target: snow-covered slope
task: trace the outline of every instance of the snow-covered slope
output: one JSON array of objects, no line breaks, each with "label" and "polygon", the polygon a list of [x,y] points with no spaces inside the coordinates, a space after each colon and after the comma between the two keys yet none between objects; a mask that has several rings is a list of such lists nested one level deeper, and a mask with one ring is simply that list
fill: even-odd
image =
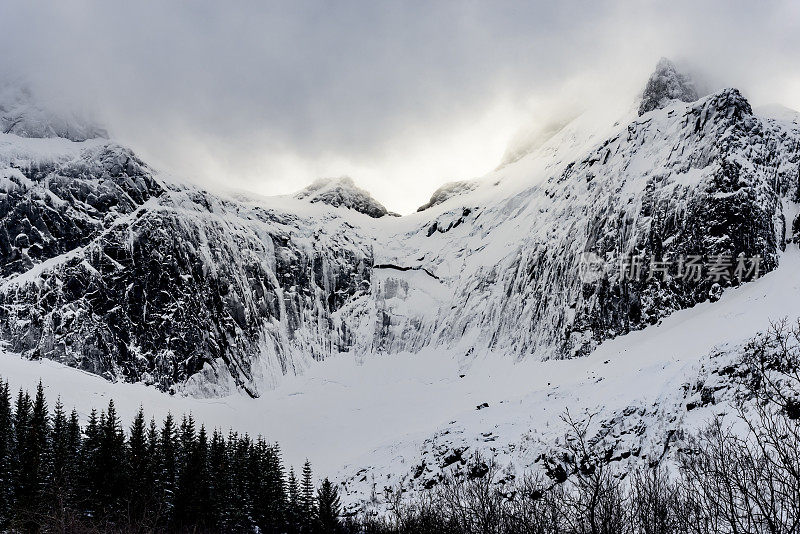
[{"label": "snow-covered slope", "polygon": [[[675,451],[677,442],[704,427],[714,415],[729,415],[736,388],[729,376],[745,343],[784,319],[790,326],[800,320],[800,249],[793,243],[782,256],[780,268],[759,280],[728,292],[716,303],[708,302],[677,312],[657,325],[603,343],[589,357],[555,361],[514,363],[490,353],[466,372],[434,366],[422,384],[406,385],[413,394],[405,405],[398,399],[379,400],[373,417],[391,424],[400,404],[418,419],[406,426],[409,435],[388,440],[350,463],[338,472],[349,502],[359,507],[387,499],[387,492],[417,490],[433,485],[444,471],[460,470],[475,453],[494,458],[507,473],[516,475],[545,468],[543,460],[561,453],[568,427],[560,417],[568,412],[578,421],[591,421],[586,434],[598,456],[612,462],[654,462]],[[403,364],[413,367],[418,356]]]},{"label": "snow-covered slope", "polygon": [[[600,342],[655,323],[672,313],[712,298],[737,280],[686,279],[677,272],[685,255],[761,258],[761,272],[773,271],[789,238],[800,165],[800,129],[795,122],[756,116],[740,93],[732,88],[689,103],[657,86],[658,106],[638,116],[638,103],[621,112],[603,109],[580,115],[527,156],[459,189],[459,194],[438,194],[425,210],[405,217],[384,217],[385,209],[348,179],[319,182],[295,196],[235,201],[166,179],[126,149],[102,138],[83,141],[1,134],[2,191],[0,195],[0,335],[11,350],[32,358],[48,358],[116,380],[138,381],[198,395],[224,395],[238,388],[256,397],[329,356],[350,352],[361,362],[378,354],[447,352],[465,369],[488,354],[506,354],[517,360],[540,360],[588,355]],[[669,262],[666,276],[624,279],[618,265],[631,255]],[[593,276],[584,277],[586,257],[593,260]]]}]

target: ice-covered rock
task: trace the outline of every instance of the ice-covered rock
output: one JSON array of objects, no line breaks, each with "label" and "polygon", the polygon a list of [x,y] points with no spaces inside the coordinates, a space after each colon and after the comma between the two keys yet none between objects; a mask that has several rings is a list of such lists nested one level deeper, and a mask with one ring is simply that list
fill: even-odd
[{"label": "ice-covered rock", "polygon": [[191,379],[196,373],[220,385],[235,384],[254,396],[287,373],[298,373],[312,361],[346,349],[347,331],[338,331],[330,316],[355,294],[369,291],[372,253],[342,221],[321,227],[312,220],[250,204],[232,203],[199,190],[161,182],[130,151],[112,143],[68,143],[42,153],[39,141],[0,138],[0,142],[13,140],[0,194],[0,256],[3,280],[0,290],[0,333],[10,348],[31,358],[50,358],[114,380],[143,381],[166,390],[184,384],[195,392],[215,389]]},{"label": "ice-covered rock", "polygon": [[652,110],[662,108],[673,100],[679,100],[685,102],[693,102],[699,98],[693,82],[688,76],[680,73],[672,62],[665,58],[661,58],[657,64],[656,69],[649,79],[644,90],[639,110],[639,116]]},{"label": "ice-covered rock", "polygon": [[453,181],[444,184],[434,191],[428,202],[417,209],[418,212],[422,211],[439,204],[451,198],[470,191],[474,189],[477,185],[477,183],[473,181]]}]

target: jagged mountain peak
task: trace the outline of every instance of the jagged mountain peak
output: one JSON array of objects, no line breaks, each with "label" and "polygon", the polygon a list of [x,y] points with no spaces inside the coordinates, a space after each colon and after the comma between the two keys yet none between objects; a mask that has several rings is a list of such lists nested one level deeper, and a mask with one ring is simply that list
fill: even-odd
[{"label": "jagged mountain peak", "polygon": [[655,70],[648,80],[642,95],[642,100],[638,112],[640,116],[647,112],[663,107],[673,100],[680,100],[684,102],[692,102],[698,99],[698,94],[693,81],[686,75],[680,72],[672,61],[663,57],[658,62]]},{"label": "jagged mountain peak", "polygon": [[343,207],[354,210],[374,218],[378,218],[391,213],[379,202],[373,198],[369,192],[357,186],[351,177],[347,176],[339,176],[341,177],[323,178],[318,179],[310,185],[294,195],[296,199],[307,200],[312,203],[321,202],[336,207]]},{"label": "jagged mountain peak", "polygon": [[31,138],[63,138],[78,142],[99,138],[108,138],[107,131],[83,115],[64,109],[54,103],[43,100],[25,83],[15,80],[0,81],[0,132]]}]

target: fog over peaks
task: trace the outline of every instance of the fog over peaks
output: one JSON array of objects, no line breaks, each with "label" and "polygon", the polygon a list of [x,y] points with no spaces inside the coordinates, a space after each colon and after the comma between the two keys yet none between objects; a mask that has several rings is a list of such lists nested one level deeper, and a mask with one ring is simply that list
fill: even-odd
[{"label": "fog over peaks", "polygon": [[626,1],[589,2],[244,2],[231,5],[208,1],[186,4],[86,2],[50,4],[10,1],[0,4],[2,54],[0,72],[23,77],[42,98],[66,100],[96,116],[113,138],[132,147],[146,161],[209,187],[234,187],[262,194],[294,193],[322,176],[350,175],[389,209],[408,214],[426,201],[441,184],[482,175],[518,154],[513,144],[530,132],[546,132],[588,108],[636,98],[662,55],[687,66],[700,93],[735,86],[755,105],[773,103],[800,109],[799,5],[788,0],[765,3],[729,1],[655,3]]}]

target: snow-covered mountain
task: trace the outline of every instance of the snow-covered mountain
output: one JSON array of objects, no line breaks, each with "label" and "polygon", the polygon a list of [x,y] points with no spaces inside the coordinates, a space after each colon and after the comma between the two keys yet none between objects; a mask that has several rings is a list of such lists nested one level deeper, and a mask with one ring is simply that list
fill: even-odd
[{"label": "snow-covered mountain", "polygon": [[[280,441],[290,464],[311,457],[322,473],[338,477],[349,505],[377,502],[399,484],[411,490],[431,486],[443,470],[458,470],[475,450],[493,453],[509,475],[540,466],[543,456],[559,449],[564,431],[558,417],[568,407],[581,418],[592,411],[591,441],[610,462],[654,461],[668,454],[685,430],[697,428],[710,414],[725,413],[732,363],[748,338],[767,329],[771,320],[800,318],[800,251],[800,117],[777,105],[754,109],[736,88],[698,97],[690,80],[662,60],[638,100],[621,111],[607,108],[588,111],[518,151],[487,177],[443,185],[417,213],[396,218],[350,178],[322,180],[291,196],[252,199],[214,194],[167,177],[87,123],[49,111],[24,91],[0,92],[0,270],[0,372],[16,386],[34,387],[40,376],[83,415],[113,396],[125,421],[143,404],[157,416],[192,411],[209,426],[231,427]],[[691,257],[700,257],[702,276],[685,276]],[[640,276],[624,276],[634,259],[644,262]],[[760,257],[759,273],[735,271]],[[723,269],[709,277],[709,269],[724,258]]]},{"label": "snow-covered mountain", "polygon": [[[531,153],[474,182],[462,182],[440,189],[420,212],[404,217],[386,217],[386,209],[347,178],[317,182],[294,196],[247,201],[230,199],[166,179],[127,149],[103,138],[99,131],[37,123],[38,128],[11,129],[0,137],[1,196],[0,201],[0,334],[10,349],[31,358],[48,358],[115,380],[137,381],[200,395],[223,395],[239,388],[256,397],[317,361],[345,352],[364,360],[375,354],[417,352],[430,346],[455,354],[466,368],[474,358],[491,351],[537,360],[588,355],[600,342],[655,323],[670,314],[712,298],[739,280],[686,279],[678,271],[685,256],[759,258],[761,274],[775,269],[792,232],[787,207],[798,199],[800,125],[790,120],[758,117],[738,90],[728,89],[693,101],[691,82],[662,60],[638,103],[611,119],[606,110],[577,117]],[[667,274],[626,279],[618,266],[632,255],[668,262]],[[587,258],[591,258],[593,275],[585,276]]]},{"label": "snow-covered mountain", "polygon": [[56,110],[57,106],[53,102],[45,103],[35,98],[29,88],[19,81],[0,81],[0,132],[13,134],[21,137],[42,138],[54,138],[59,137],[79,142],[95,138],[107,138],[109,134],[105,130],[84,116],[75,113],[71,111]]}]

